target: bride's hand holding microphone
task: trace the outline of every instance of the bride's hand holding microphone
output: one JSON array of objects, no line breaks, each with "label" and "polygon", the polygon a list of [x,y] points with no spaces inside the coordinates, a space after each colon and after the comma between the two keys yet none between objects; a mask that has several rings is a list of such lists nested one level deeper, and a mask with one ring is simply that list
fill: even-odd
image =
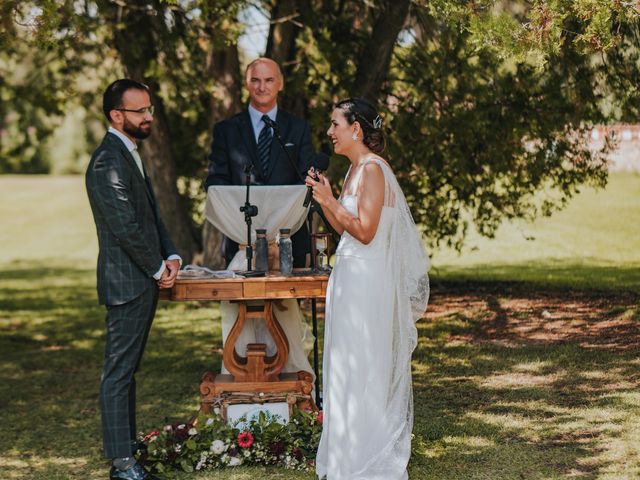
[{"label": "bride's hand holding microphone", "polygon": [[312,189],[313,198],[321,207],[328,206],[332,200],[335,200],[333,194],[330,183],[326,177],[320,173],[315,171],[315,170],[312,166],[307,173],[305,184]]}]

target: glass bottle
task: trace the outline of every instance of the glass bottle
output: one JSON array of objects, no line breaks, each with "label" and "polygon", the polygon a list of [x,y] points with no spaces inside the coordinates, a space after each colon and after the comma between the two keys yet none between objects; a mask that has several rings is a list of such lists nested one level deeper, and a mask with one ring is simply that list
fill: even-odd
[{"label": "glass bottle", "polygon": [[292,274],[293,267],[292,248],[292,244],[290,236],[290,228],[284,228],[280,229],[279,250],[279,254],[280,270],[281,274],[286,276]]},{"label": "glass bottle", "polygon": [[256,271],[267,272],[268,270],[268,243],[266,233],[266,229],[256,229],[256,244],[255,267]]}]

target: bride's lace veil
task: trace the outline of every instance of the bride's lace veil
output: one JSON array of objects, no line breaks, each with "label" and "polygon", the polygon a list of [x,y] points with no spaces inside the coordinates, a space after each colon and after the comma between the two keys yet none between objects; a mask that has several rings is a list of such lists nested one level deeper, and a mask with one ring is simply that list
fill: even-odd
[{"label": "bride's lace veil", "polygon": [[[430,292],[428,272],[429,266],[429,258],[421,236],[414,222],[405,198],[394,175],[386,162],[374,157],[372,160],[381,166],[385,177],[385,206],[394,208],[395,212],[388,238],[387,272],[391,277],[387,283],[394,289],[393,296],[392,362],[387,373],[390,378],[386,408],[387,417],[385,420],[393,433],[390,437],[385,451],[371,461],[367,468],[371,471],[400,471],[406,467],[406,460],[410,455],[413,420],[413,404],[411,370],[411,359],[418,340],[416,322],[425,314]],[[387,466],[376,465],[383,458]]]}]

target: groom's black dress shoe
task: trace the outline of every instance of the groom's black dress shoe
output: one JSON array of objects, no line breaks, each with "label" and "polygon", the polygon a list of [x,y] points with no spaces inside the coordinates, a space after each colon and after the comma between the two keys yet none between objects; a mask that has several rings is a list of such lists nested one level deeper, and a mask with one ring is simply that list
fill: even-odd
[{"label": "groom's black dress shoe", "polygon": [[110,480],[161,480],[160,478],[146,471],[140,464],[136,463],[132,467],[128,469],[123,471],[119,470],[112,466],[110,472]]}]

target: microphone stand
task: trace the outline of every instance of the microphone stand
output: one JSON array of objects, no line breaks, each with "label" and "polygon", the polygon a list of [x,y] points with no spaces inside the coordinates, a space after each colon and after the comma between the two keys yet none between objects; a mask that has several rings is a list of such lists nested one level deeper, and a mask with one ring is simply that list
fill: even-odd
[{"label": "microphone stand", "polygon": [[[314,353],[313,360],[313,365],[315,376],[315,397],[317,406],[322,409],[322,402],[320,394],[319,358],[318,337],[317,306],[316,297],[311,299],[312,319],[312,330],[314,337],[314,344],[313,349]],[[314,212],[318,212],[321,217],[327,225],[329,225],[321,210],[314,201],[312,201],[307,218],[307,222],[311,249],[311,263],[312,273],[315,273],[316,262],[315,259],[315,245],[313,244],[312,229],[312,223],[311,219]],[[266,124],[273,129],[274,134],[285,153],[286,157],[302,183],[305,184],[305,178],[299,171],[289,152],[283,139],[280,133],[278,125],[275,122],[271,121]],[[328,227],[334,232],[330,226]]]},{"label": "microphone stand", "polygon": [[[322,401],[320,393],[319,358],[318,322],[317,319],[317,300],[314,296],[311,300],[312,332],[314,336],[313,351],[313,367],[315,375],[315,380],[314,384],[315,390],[315,398],[318,408],[322,409]],[[312,273],[316,273],[316,249],[313,236],[313,213],[319,210],[319,208],[315,201],[312,200],[307,219],[310,242],[310,265]]]},{"label": "microphone stand", "polygon": [[252,166],[248,164],[244,167],[246,190],[246,197],[244,205],[240,207],[240,211],[244,213],[244,217],[247,227],[247,243],[246,247],[247,271],[243,272],[239,272],[239,274],[248,277],[264,276],[264,272],[253,271],[252,268],[253,248],[251,242],[251,233],[252,217],[258,216],[258,207],[255,205],[251,205],[250,200],[250,196],[251,174]]},{"label": "microphone stand", "polygon": [[297,167],[290,154],[282,137],[280,133],[279,126],[273,120],[269,119],[269,121],[265,123],[272,129],[277,140],[284,152],[289,162],[296,173],[300,181],[304,184],[305,182],[305,177],[299,172]]}]

